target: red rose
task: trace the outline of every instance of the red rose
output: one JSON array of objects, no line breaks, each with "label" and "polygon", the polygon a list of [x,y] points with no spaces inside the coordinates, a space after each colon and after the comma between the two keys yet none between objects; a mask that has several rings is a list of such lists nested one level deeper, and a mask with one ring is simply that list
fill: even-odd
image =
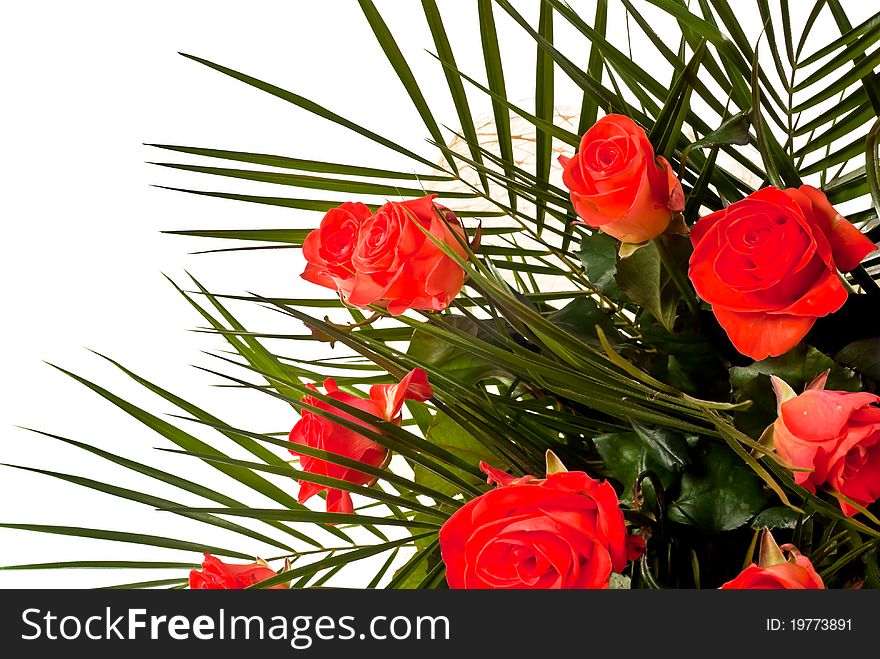
[{"label": "red rose", "polygon": [[[338,454],[377,468],[384,468],[391,456],[387,448],[352,430],[308,410],[303,410],[301,417],[290,432],[289,440],[294,443]],[[434,394],[422,369],[413,369],[400,383],[392,385],[372,385],[368,398],[363,398],[339,391],[335,381],[329,378],[323,381],[327,396],[385,420],[399,423],[400,410],[405,400],[423,401]],[[302,471],[344,480],[357,485],[371,486],[377,478],[353,469],[297,453],[296,449],[289,449],[293,455],[299,456]],[[354,512],[350,493],[323,485],[301,480],[298,501],[302,503],[321,491],[327,490],[326,507],[329,512]],[[369,424],[311,396],[302,397],[303,402],[375,431]],[[308,387],[317,392],[313,384]]]},{"label": "red rose", "polygon": [[809,186],[796,189],[765,188],[726,208],[700,219],[691,230],[694,252],[690,259],[689,277],[700,297],[711,305],[717,319],[738,351],[756,360],[782,354],[798,344],[818,318],[838,310],[847,300],[847,292],[836,271],[854,269],[875,247],[866,237],[832,208],[822,192]]},{"label": "red rose", "polygon": [[661,156],[656,157],[645,131],[630,118],[610,113],[598,121],[582,137],[577,154],[570,159],[560,156],[560,161],[564,167],[563,180],[570,193],[572,203],[577,214],[587,225],[599,229],[623,242],[639,243],[652,239],[666,230],[674,213],[684,210],[684,196],[682,188],[670,164]]},{"label": "red rose", "polygon": [[610,484],[592,479],[585,473],[576,471],[552,473],[545,480],[529,476],[516,479],[481,462],[481,467],[499,487],[466,503],[445,522],[439,533],[440,546],[449,587],[455,589],[531,589],[608,588],[611,571],[620,572],[626,565],[626,528],[614,489]]},{"label": "red rose", "polygon": [[[790,387],[775,377],[773,381],[778,398],[778,417],[773,426],[773,439],[776,451],[783,460],[793,467],[810,471],[793,471],[794,481],[814,493],[817,486],[827,485],[833,491],[843,495],[862,506],[866,506],[880,498],[880,396],[865,392],[854,393],[822,390],[821,385],[796,396]],[[841,499],[840,506],[845,515],[853,516],[859,511]]]},{"label": "red rose", "polygon": [[357,241],[361,224],[372,214],[367,206],[358,202],[348,202],[328,211],[317,228],[309,233],[303,242],[302,249],[307,265],[301,276],[308,281],[336,290],[345,298],[350,294],[354,279],[354,269],[352,263],[352,257]]},{"label": "red rose", "polygon": [[[276,576],[276,572],[267,566],[259,563],[245,564],[226,564],[210,554],[205,553],[201,571],[194,570],[190,572],[189,579],[190,589],[243,589],[272,577]],[[269,589],[288,589],[287,584],[277,584]]]},{"label": "red rose", "polygon": [[402,202],[388,202],[372,215],[364,204],[347,203],[328,212],[318,228],[309,234],[303,244],[303,252],[308,264],[302,276],[309,281],[338,291],[347,304],[363,307],[374,305],[385,307],[392,315],[398,315],[409,309],[444,310],[463,287],[465,271],[433,241],[426,233],[465,259],[466,253],[458,239],[466,236],[457,218],[449,209],[434,203],[434,194],[419,199]]}]

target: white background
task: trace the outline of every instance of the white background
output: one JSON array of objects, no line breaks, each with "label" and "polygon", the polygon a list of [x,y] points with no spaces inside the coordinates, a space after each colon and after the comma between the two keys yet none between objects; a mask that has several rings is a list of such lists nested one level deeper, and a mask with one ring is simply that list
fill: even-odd
[{"label": "white background", "polygon": [[[434,159],[424,128],[353,0],[310,2],[143,1],[6,2],[0,32],[3,100],[0,109],[0,215],[2,219],[3,369],[0,402],[0,461],[80,474],[167,496],[170,491],[58,442],[15,428],[14,424],[46,430],[155,464],[179,466],[186,458],[156,454],[155,446],[169,446],[163,439],[41,360],[61,365],[160,415],[173,410],[86,349],[95,349],[229,421],[260,431],[286,431],[296,419],[288,407],[260,395],[212,387],[220,380],[189,365],[217,365],[199,351],[222,349],[221,339],[187,331],[203,322],[159,273],[183,283],[188,269],[216,293],[253,292],[288,297],[325,295],[299,279],[302,265],[298,252],[285,250],[192,256],[191,251],[225,246],[219,242],[161,235],[167,229],[312,227],[318,214],[193,196],[153,188],[150,184],[307,197],[307,191],[243,185],[239,182],[157,168],[145,160],[186,161],[141,144],[155,142],[244,150],[410,170],[412,162],[343,129],[177,55],[177,51],[191,52],[298,92],[383,135]],[[0,467],[0,522],[44,523],[126,530],[223,544],[224,532],[38,475]],[[193,559],[191,554],[0,529],[0,565],[78,559]],[[434,50],[418,1],[377,2],[443,124],[457,125],[440,66],[423,49]],[[498,10],[509,97],[529,107],[533,97],[535,43]],[[483,80],[475,4],[464,0],[440,1],[461,69]],[[1,587],[92,586],[166,575],[80,572],[0,572]],[[299,333],[292,320],[244,306],[234,308],[259,328]],[[557,19],[559,42],[572,60],[586,64],[588,47]],[[191,479],[237,495],[224,477],[192,461]],[[580,95],[559,70],[558,104],[579,106]],[[622,7],[613,2],[609,32],[624,49]],[[592,23],[593,2],[572,3]],[[362,583],[367,566],[343,578],[344,583]],[[757,23],[754,12],[741,17],[750,34]],[[535,2],[519,2],[528,17],[535,18]],[[656,77],[667,83],[669,72],[656,61]],[[289,355],[312,344],[287,344]],[[474,95],[475,112],[489,112]],[[818,28],[818,43],[832,39]]]}]

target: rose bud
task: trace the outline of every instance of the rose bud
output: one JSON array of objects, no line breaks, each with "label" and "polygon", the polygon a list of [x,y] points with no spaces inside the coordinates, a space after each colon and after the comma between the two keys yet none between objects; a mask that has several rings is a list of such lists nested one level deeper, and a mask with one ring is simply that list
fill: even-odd
[{"label": "rose bud", "polygon": [[549,473],[544,480],[529,475],[518,479],[481,462],[480,467],[498,487],[466,503],[445,522],[438,535],[449,587],[453,589],[541,589],[608,588],[611,572],[621,572],[626,565],[626,528],[615,491],[609,483],[598,481],[579,471]]},{"label": "rose bud", "polygon": [[564,168],[563,180],[570,193],[575,212],[586,225],[600,230],[623,242],[634,243],[647,241],[665,232],[675,213],[684,210],[684,196],[682,187],[670,165],[663,156],[656,156],[644,130],[631,119],[622,115],[610,114],[602,118],[583,135],[577,153],[570,159],[563,157],[559,159]]},{"label": "rose bud", "polygon": [[[383,468],[390,459],[390,451],[378,443],[353,430],[309,410],[304,409],[299,420],[290,432],[289,439],[293,443],[334,453],[376,468]],[[391,385],[372,385],[367,399],[339,391],[334,380],[329,378],[324,381],[325,394],[330,398],[399,425],[401,409],[405,400],[424,401],[433,395],[424,370],[417,368],[406,375],[400,383]],[[289,452],[299,457],[301,471],[343,480],[359,486],[372,486],[378,478],[350,468],[298,453],[294,447]],[[326,507],[328,512],[353,513],[353,504],[349,493],[302,479],[298,495],[298,503],[303,503],[319,492],[327,490]],[[338,409],[331,404],[306,395],[301,401],[378,433],[375,427]],[[314,391],[318,391],[314,385],[307,385]]]},{"label": "rose bud", "polygon": [[[778,417],[772,426],[773,440],[777,454],[789,465],[799,471],[793,471],[794,481],[812,492],[822,485],[864,507],[880,498],[880,396],[865,392],[824,391],[824,377],[799,396],[781,379],[771,376],[777,396]],[[845,515],[851,516],[857,513],[857,508],[840,499],[840,506]]]},{"label": "rose bud", "polygon": [[[825,589],[824,583],[809,559],[801,554],[793,545],[787,544],[779,547],[769,530],[765,527],[762,536],[759,560],[757,564],[753,563],[733,579],[722,585],[719,589]],[[782,551],[787,551],[789,555],[788,561]]]},{"label": "rose bud", "polygon": [[466,252],[460,241],[466,237],[459,221],[449,209],[434,203],[434,194],[422,198],[400,202],[388,202],[372,214],[361,204],[346,204],[327,213],[319,228],[309,234],[303,244],[303,254],[308,264],[302,276],[309,281],[337,290],[346,303],[361,307],[373,305],[385,308],[393,315],[398,315],[409,309],[433,311],[445,309],[462,288],[466,276],[462,267],[437,244],[435,240],[465,259]]},{"label": "rose bud", "polygon": [[[276,576],[276,572],[264,563],[238,564],[228,564],[205,552],[201,570],[191,570],[189,577],[189,589],[243,589],[270,578]],[[288,584],[278,584],[270,587],[270,589],[288,589]]]},{"label": "rose bud", "polygon": [[801,341],[818,318],[838,310],[847,300],[847,292],[837,272],[854,269],[875,247],[868,238],[834,210],[822,192],[808,185],[795,189],[764,188],[722,210],[701,218],[690,230],[694,251],[690,259],[689,277],[699,296],[711,305],[716,318],[738,351],[756,360],[785,353]]}]

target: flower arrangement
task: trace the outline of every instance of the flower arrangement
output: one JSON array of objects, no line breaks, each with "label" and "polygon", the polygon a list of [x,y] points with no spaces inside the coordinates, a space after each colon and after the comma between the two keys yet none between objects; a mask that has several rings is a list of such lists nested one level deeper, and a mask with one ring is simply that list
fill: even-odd
[{"label": "flower arrangement", "polygon": [[[193,157],[238,162],[261,170],[165,163],[188,171],[336,193],[334,201],[189,191],[324,215],[303,228],[179,231],[175,233],[300,249],[314,297],[296,299],[238,295],[236,303],[262,305],[286,315],[297,350],[273,351],[267,338],[238,322],[229,300],[193,279],[194,291],[178,289],[213,330],[226,337],[239,373],[217,372],[226,382],[271,396],[291,411],[289,436],[240,429],[117,364],[124,372],[212,432],[237,444],[247,458],[233,456],[78,375],[72,376],[161,435],[180,451],[277,504],[263,509],[105,451],[100,456],[204,498],[204,507],[184,506],[83,478],[75,482],[219,527],[266,546],[264,555],[118,531],[10,524],[5,527],[139,543],[205,554],[203,564],[180,562],[174,576],[136,585],[214,589],[310,587],[332,583],[340,569],[371,557],[382,559],[369,587],[480,589],[643,588],[880,588],[878,557],[880,478],[880,347],[878,259],[880,92],[872,64],[876,17],[853,26],[841,2],[819,2],[800,25],[757,2],[766,26],[768,58],[740,29],[730,3],[720,0],[687,9],[672,0],[650,0],[680,26],[676,49],[629,0],[599,3],[595,16],[582,16],[562,1],[541,0],[535,26],[505,0],[477,0],[488,87],[458,69],[436,1],[423,0],[424,13],[460,124],[453,150],[385,21],[371,0],[358,3],[444,161],[436,163],[312,101],[229,67],[187,55],[208,68],[316,114],[411,159],[418,173],[187,146],[154,145]],[[535,43],[536,107],[527,110],[507,100],[495,22],[499,13],[515,21]],[[675,70],[668,86],[650,76],[608,39],[607,11],[624,11],[649,47]],[[554,79],[560,71],[584,92],[576,133],[554,121]],[[592,47],[586,69],[553,45],[554,20],[576,30]],[[466,88],[492,105],[498,148],[486,148],[475,128]],[[534,130],[535,168],[526,168],[512,156],[511,113]],[[835,22],[840,34],[805,56],[806,37],[820,19]],[[141,562],[140,568],[173,569],[166,563]],[[560,143],[568,155],[551,157]]]}]

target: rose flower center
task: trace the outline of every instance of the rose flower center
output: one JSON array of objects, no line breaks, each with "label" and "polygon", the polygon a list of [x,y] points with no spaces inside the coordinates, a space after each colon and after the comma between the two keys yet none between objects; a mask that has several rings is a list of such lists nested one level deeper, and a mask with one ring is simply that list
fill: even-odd
[{"label": "rose flower center", "polygon": [[589,145],[586,155],[586,161],[590,169],[598,173],[605,174],[611,174],[623,168],[627,163],[627,152],[626,145],[621,142],[621,138],[613,138],[605,140],[597,140]]}]

